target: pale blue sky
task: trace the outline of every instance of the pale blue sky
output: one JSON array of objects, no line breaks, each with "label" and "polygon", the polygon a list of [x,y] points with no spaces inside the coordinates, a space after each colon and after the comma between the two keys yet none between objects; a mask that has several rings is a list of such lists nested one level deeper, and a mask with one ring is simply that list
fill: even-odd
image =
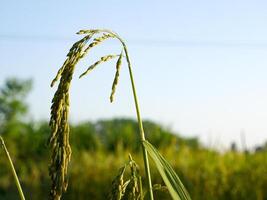
[{"label": "pale blue sky", "polygon": [[[226,0],[222,1],[207,0],[197,1],[90,1],[54,1],[50,0],[42,1],[1,1],[0,9],[0,84],[6,78],[12,76],[24,78],[34,78],[34,89],[28,100],[31,105],[31,114],[36,119],[44,119],[49,117],[50,102],[55,89],[49,89],[49,83],[64,60],[67,52],[73,42],[80,38],[74,34],[80,29],[99,28],[109,28],[119,33],[127,42],[131,56],[143,118],[155,120],[170,128],[187,136],[198,136],[204,143],[214,147],[224,148],[232,141],[236,141],[240,146],[240,131],[245,133],[248,146],[260,144],[267,140],[267,77],[267,1]],[[113,42],[108,42],[94,50],[90,57],[81,62],[74,77],[71,98],[71,120],[76,122],[81,120],[105,118],[116,116],[124,116],[135,117],[132,95],[126,65],[123,67],[114,105],[110,105],[108,100],[114,72],[114,62],[110,64],[105,64],[83,79],[78,81],[78,75],[102,54],[121,51],[118,44]]]}]

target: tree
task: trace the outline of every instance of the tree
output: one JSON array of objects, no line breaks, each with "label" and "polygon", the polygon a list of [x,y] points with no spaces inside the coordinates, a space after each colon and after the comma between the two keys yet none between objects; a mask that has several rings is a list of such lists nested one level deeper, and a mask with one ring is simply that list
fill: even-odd
[{"label": "tree", "polygon": [[21,120],[21,117],[25,115],[27,113],[28,109],[27,103],[26,103],[25,99],[32,87],[32,81],[30,80],[22,80],[15,78],[11,78],[7,79],[2,87],[0,87],[0,128],[1,126],[0,133],[6,132],[9,128],[15,129]]}]

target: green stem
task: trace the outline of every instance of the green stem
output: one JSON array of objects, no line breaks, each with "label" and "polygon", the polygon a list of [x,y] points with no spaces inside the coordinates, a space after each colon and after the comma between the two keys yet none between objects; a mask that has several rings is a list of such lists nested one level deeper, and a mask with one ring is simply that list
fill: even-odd
[{"label": "green stem", "polygon": [[147,179],[147,183],[149,192],[148,191],[150,200],[154,200],[153,193],[152,183],[151,179],[149,163],[148,159],[148,155],[146,150],[144,146],[142,141],[146,140],[143,128],[142,118],[141,117],[139,107],[138,100],[136,92],[134,80],[132,71],[131,64],[128,52],[127,47],[124,41],[115,33],[109,30],[104,29],[98,31],[109,33],[113,35],[120,41],[123,46],[123,47],[128,65],[129,73],[131,81],[132,88],[134,99],[136,111],[138,122],[139,127],[140,135],[142,146],[143,157],[145,170]]},{"label": "green stem", "polygon": [[[143,125],[141,116],[139,108],[138,100],[135,87],[133,75],[129,58],[126,45],[123,43],[124,48],[128,65],[129,72],[131,81],[135,104],[137,117],[138,121],[140,134],[141,142],[145,140],[146,140],[143,128]],[[142,143],[142,148],[144,163],[147,179],[148,188],[149,190],[149,194],[150,200],[154,200],[153,195],[152,183],[151,179],[149,163],[148,158],[147,152],[143,144]]]},{"label": "green stem", "polygon": [[13,176],[15,180],[16,185],[19,193],[20,197],[21,200],[25,200],[25,199],[20,183],[15,170],[12,160],[6,147],[4,141],[2,137],[0,135],[0,138],[1,144],[4,150],[9,162]]}]

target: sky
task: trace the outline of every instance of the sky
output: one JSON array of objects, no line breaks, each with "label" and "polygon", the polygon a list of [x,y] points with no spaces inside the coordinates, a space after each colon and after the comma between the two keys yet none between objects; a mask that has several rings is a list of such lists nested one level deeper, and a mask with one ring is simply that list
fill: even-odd
[{"label": "sky", "polygon": [[[233,0],[216,1],[212,0],[162,1],[152,0],[142,1],[138,0],[132,1],[111,0],[107,1],[85,1],[81,0],[71,1],[52,0],[40,1],[27,0],[23,1],[1,0],[0,13],[0,85],[7,77],[32,78],[34,83],[34,88],[27,100],[30,106],[31,117],[36,120],[48,119],[50,103],[56,88],[49,87],[51,81],[62,64],[71,45],[81,37],[75,34],[79,29],[107,28],[115,31],[124,38],[128,46],[133,68],[142,117],[160,123],[164,126],[186,137],[198,137],[206,146],[223,149],[227,148],[231,142],[236,142],[238,146],[242,147],[242,137],[248,147],[252,147],[263,144],[267,139],[267,77],[267,1]],[[95,49],[87,58],[80,62],[74,75],[71,91],[71,122],[76,122],[116,117],[135,117],[135,110],[126,62],[124,61],[114,103],[109,104],[109,96],[115,70],[115,62],[105,63],[86,77],[79,80],[79,75],[101,56],[110,53],[118,53],[122,50],[118,42],[107,41]]]}]

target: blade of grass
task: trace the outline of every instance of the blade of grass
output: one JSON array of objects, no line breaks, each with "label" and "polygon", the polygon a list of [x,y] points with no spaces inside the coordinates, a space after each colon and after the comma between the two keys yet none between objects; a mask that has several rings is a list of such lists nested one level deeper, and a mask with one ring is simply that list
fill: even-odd
[{"label": "blade of grass", "polygon": [[170,165],[156,149],[153,145],[148,142],[149,141],[144,140],[143,143],[148,153],[154,162],[169,191],[170,194],[174,200],[191,200],[191,199],[189,195],[181,181],[178,176],[175,172]]},{"label": "blade of grass", "polygon": [[1,144],[4,150],[9,162],[13,176],[15,180],[16,185],[19,193],[20,197],[21,200],[25,200],[25,199],[20,183],[16,172],[11,158],[4,142],[3,138],[0,135],[0,138]]}]

